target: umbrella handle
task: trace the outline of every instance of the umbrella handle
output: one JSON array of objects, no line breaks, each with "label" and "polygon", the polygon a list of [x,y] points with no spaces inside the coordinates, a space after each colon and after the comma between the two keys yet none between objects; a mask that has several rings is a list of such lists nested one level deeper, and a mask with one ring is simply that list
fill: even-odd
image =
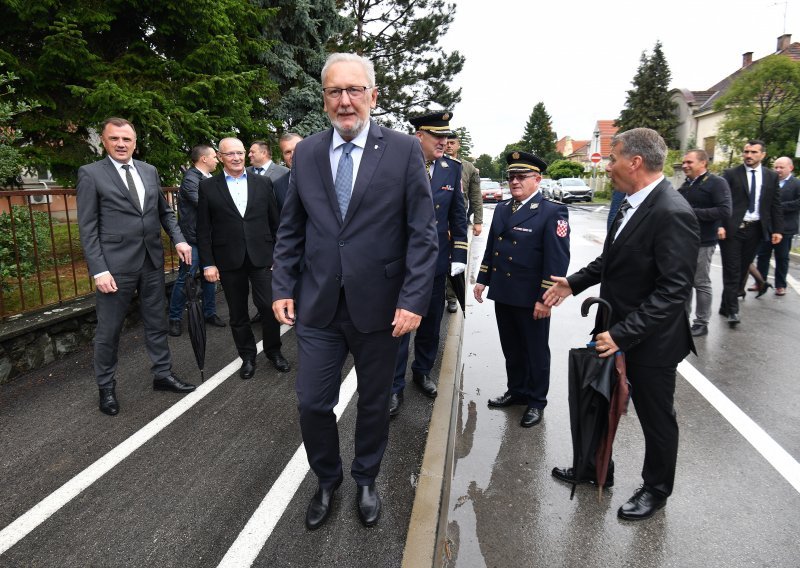
[{"label": "umbrella handle", "polygon": [[597,297],[589,297],[581,304],[581,315],[584,317],[588,317],[589,309],[593,304],[598,304],[598,312],[600,312],[602,319],[602,331],[608,331],[612,310],[611,305],[604,299]]}]

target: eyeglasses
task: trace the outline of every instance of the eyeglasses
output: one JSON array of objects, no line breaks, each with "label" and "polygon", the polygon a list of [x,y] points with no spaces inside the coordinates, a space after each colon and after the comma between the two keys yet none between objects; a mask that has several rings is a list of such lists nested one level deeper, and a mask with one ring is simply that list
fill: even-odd
[{"label": "eyeglasses", "polygon": [[537,176],[537,174],[532,173],[530,174],[508,174],[506,178],[509,183],[510,183],[516,180],[522,183],[526,179]]},{"label": "eyeglasses", "polygon": [[332,100],[336,100],[340,99],[343,92],[346,92],[349,98],[353,100],[358,100],[364,97],[366,90],[367,90],[373,87],[363,86],[353,86],[345,88],[339,88],[333,87],[323,88],[323,92],[325,96]]},{"label": "eyeglasses", "polygon": [[245,152],[241,151],[234,151],[230,152],[226,152],[224,153],[220,152],[220,155],[223,156],[230,158],[237,157],[243,157],[245,156]]}]

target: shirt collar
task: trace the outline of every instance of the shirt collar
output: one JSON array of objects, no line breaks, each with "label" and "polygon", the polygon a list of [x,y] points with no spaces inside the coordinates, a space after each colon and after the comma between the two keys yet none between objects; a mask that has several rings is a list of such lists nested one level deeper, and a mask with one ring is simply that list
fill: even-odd
[{"label": "shirt collar", "polygon": [[131,159],[127,162],[121,162],[116,160],[109,155],[108,158],[110,159],[117,169],[119,169],[124,165],[129,165],[133,167],[133,160]]},{"label": "shirt collar", "polygon": [[642,189],[633,194],[627,196],[626,198],[631,207],[635,209],[643,202],[656,186],[662,182],[666,178],[662,175],[656,180]]},{"label": "shirt collar", "polygon": [[[363,150],[366,146],[366,142],[369,131],[370,122],[367,123],[360,133],[350,141],[356,146]],[[341,136],[334,127],[332,142],[332,149],[335,150],[347,142]]]},{"label": "shirt collar", "polygon": [[223,169],[224,176],[226,181],[231,180],[237,180],[246,179],[247,177],[247,173],[245,168],[240,176],[236,177],[230,174],[227,170]]}]

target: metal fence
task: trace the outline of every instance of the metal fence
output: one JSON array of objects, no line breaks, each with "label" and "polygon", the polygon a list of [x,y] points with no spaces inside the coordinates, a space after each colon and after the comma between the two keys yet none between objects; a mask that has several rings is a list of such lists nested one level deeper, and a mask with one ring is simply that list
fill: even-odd
[{"label": "metal fence", "polygon": [[[45,190],[24,190],[0,191],[0,322],[17,315],[53,306],[58,306],[93,293],[94,283],[86,265],[79,238],[75,189],[49,188]],[[165,245],[165,272],[177,270],[179,261],[167,235],[162,235]],[[177,188],[161,188],[173,210],[177,209]]]}]

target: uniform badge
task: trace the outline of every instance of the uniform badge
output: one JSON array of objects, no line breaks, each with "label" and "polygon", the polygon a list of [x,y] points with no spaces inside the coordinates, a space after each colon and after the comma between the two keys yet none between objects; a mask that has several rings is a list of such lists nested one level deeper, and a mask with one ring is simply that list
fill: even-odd
[{"label": "uniform badge", "polygon": [[519,152],[515,152],[517,151],[513,152],[511,157],[512,157],[513,160],[517,160],[521,157],[520,156]]},{"label": "uniform badge", "polygon": [[446,161],[445,160],[441,160],[440,164],[442,168],[447,168],[449,167]]},{"label": "uniform badge", "polygon": [[532,203],[530,207],[531,210],[535,210],[538,209],[539,205],[539,203]]},{"label": "uniform badge", "polygon": [[557,236],[563,238],[567,236],[568,230],[569,224],[568,226],[568,221],[560,218],[557,222],[557,226],[556,231]]},{"label": "uniform badge", "polygon": [[441,190],[448,191],[453,191],[454,189],[454,187],[450,185],[446,185],[441,187]]}]

